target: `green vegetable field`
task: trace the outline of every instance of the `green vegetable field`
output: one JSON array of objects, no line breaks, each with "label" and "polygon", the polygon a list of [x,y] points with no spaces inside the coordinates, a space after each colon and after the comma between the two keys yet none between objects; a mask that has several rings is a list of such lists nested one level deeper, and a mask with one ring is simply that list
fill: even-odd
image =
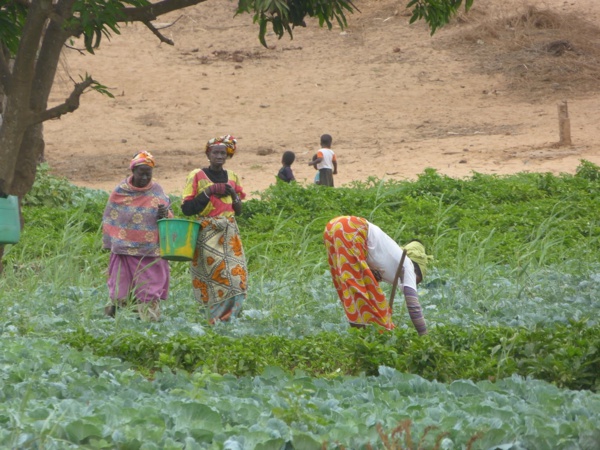
[{"label": "green vegetable field", "polygon": [[[24,204],[25,227],[19,244],[5,247],[4,272],[0,278],[0,449],[226,449],[230,450],[353,449],[599,449],[600,441],[600,167],[583,160],[575,175],[524,173],[503,177],[476,173],[465,179],[448,178],[429,168],[414,181],[367,180],[334,189],[278,184],[244,202],[244,213],[238,221],[250,270],[249,291],[241,319],[211,327],[193,297],[187,262],[171,262],[171,290],[160,323],[141,322],[133,312],[121,311],[115,319],[105,318],[107,253],[101,250],[101,216],[109,194],[73,186],[42,169]],[[430,335],[418,337],[399,295],[394,308],[395,331],[350,329],[330,278],[322,236],[326,222],[337,215],[358,215],[376,224],[402,244],[417,237],[436,258],[418,292]],[[175,213],[181,217],[179,198],[172,197]]]}]

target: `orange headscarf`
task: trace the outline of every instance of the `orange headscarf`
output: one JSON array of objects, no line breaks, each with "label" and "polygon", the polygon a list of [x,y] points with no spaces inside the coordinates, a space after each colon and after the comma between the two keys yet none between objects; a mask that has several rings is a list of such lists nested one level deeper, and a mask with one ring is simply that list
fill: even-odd
[{"label": "orange headscarf", "polygon": [[211,146],[218,145],[222,145],[226,146],[227,156],[228,158],[232,158],[236,150],[237,142],[236,138],[230,135],[225,135],[220,137],[211,139],[207,143],[205,152],[208,154]]},{"label": "orange headscarf", "polygon": [[153,155],[146,151],[141,151],[134,156],[130,163],[130,170],[137,166],[142,165],[147,165],[151,167],[155,167],[155,161]]}]

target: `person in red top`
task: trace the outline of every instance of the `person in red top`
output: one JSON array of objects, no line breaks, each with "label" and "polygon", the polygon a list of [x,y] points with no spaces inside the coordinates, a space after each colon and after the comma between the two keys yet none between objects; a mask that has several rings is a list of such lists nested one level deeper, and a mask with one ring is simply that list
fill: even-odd
[{"label": "person in red top", "polygon": [[333,150],[331,150],[332,138],[330,134],[323,134],[320,139],[321,148],[317,153],[317,157],[309,162],[308,164],[313,166],[319,170],[319,185],[334,187],[333,175],[337,175],[337,163],[336,156]]},{"label": "person in red top", "polygon": [[201,224],[201,228],[191,266],[192,283],[194,294],[207,316],[209,323],[213,324],[218,321],[225,322],[240,315],[247,290],[247,267],[239,231],[235,218],[242,210],[242,200],[246,196],[240,183],[240,177],[232,171],[222,168],[226,161],[233,156],[237,148],[237,140],[232,136],[226,135],[208,141],[205,151],[210,165],[202,169],[196,169],[189,173],[183,193],[182,211],[184,215],[194,217]]}]

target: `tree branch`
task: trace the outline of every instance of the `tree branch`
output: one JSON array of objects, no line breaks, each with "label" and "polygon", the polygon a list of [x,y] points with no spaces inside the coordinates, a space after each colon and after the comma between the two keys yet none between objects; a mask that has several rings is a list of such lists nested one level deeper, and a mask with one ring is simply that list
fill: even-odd
[{"label": "tree branch", "polygon": [[91,77],[87,77],[84,81],[76,84],[72,92],[66,100],[61,104],[36,115],[33,118],[32,124],[39,123],[52,119],[58,118],[65,114],[70,113],[78,109],[80,102],[80,97],[87,88],[94,83],[97,83]]},{"label": "tree branch", "polygon": [[172,26],[178,22],[183,16],[184,15],[181,15],[174,21],[168,24],[158,27],[157,30],[160,30],[168,28]]},{"label": "tree branch", "polygon": [[158,37],[160,41],[173,46],[174,42],[170,39],[167,38],[159,32],[157,28],[154,27],[150,21],[148,21],[144,20],[143,22],[146,27],[147,27]]},{"label": "tree branch", "polygon": [[160,16],[170,12],[174,11],[205,2],[206,0],[165,0],[138,8],[124,8],[122,11],[124,15],[124,22],[132,22],[136,21],[143,22],[155,20]]},{"label": "tree branch", "polygon": [[80,55],[85,55],[86,53],[87,52],[83,49],[77,48],[67,44],[64,44],[64,46],[65,48],[79,52]]}]

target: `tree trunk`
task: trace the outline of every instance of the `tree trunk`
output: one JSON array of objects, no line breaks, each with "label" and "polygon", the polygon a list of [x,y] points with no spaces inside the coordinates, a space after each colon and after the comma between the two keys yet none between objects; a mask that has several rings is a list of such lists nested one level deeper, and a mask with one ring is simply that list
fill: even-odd
[{"label": "tree trunk", "polygon": [[33,111],[25,106],[31,104],[31,93],[35,91],[33,84],[37,56],[41,37],[43,35],[49,13],[52,6],[52,0],[42,0],[32,2],[24,26],[17,54],[6,93],[7,99],[3,123],[0,129],[0,159],[3,163],[0,167],[0,190],[9,194],[13,193],[12,185],[15,174],[15,169],[20,158],[21,144],[23,140],[23,135],[33,119]]},{"label": "tree trunk", "polygon": [[22,198],[29,192],[36,178],[37,166],[43,155],[45,144],[43,137],[43,125],[40,123],[29,127],[24,134],[15,171],[11,189],[11,194]]},{"label": "tree trunk", "polygon": [[[56,72],[62,49],[71,32],[54,20],[47,23],[53,0],[43,0],[32,3],[23,32],[17,58],[14,63],[3,125],[0,129],[0,158],[3,162],[0,168],[0,191],[21,197],[29,191],[35,179],[37,164],[44,156],[43,125],[36,122],[36,115],[46,110],[49,96]],[[64,17],[70,17],[74,0],[60,0],[56,5],[55,11]],[[23,105],[30,105],[25,109]]]},{"label": "tree trunk", "polygon": [[3,118],[3,124],[0,130],[0,160],[2,163],[0,166],[0,192],[13,195],[12,186],[24,131],[23,122],[23,118],[19,117],[19,106],[14,104],[14,98],[9,95],[6,109]]}]

